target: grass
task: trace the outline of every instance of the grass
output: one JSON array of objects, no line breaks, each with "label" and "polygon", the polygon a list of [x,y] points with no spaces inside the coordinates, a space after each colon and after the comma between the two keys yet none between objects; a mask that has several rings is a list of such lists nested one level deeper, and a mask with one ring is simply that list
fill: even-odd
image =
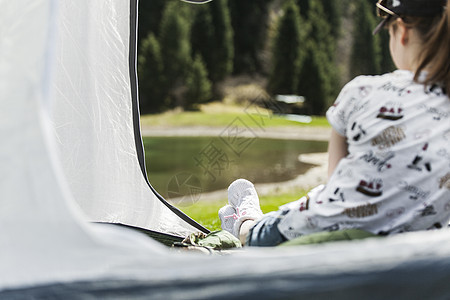
[{"label": "grass", "polygon": [[[212,231],[221,229],[220,226],[220,221],[218,215],[218,210],[227,203],[227,199],[215,201],[201,201],[187,207],[179,207],[182,211],[201,224]],[[303,190],[299,190],[288,193],[261,196],[260,199],[261,208],[264,214],[272,211],[277,210],[279,206],[296,200],[308,192]]]},{"label": "grass", "polygon": [[238,106],[222,105],[218,103],[212,103],[201,107],[200,111],[171,111],[160,114],[145,115],[141,116],[141,121],[142,125],[151,126],[171,126],[175,127],[192,126],[225,127],[239,117],[245,125],[253,128],[258,127],[303,126],[309,126],[330,127],[325,117],[317,116],[313,116],[311,123],[303,123],[287,120],[279,116],[272,115],[263,109],[257,108]]}]

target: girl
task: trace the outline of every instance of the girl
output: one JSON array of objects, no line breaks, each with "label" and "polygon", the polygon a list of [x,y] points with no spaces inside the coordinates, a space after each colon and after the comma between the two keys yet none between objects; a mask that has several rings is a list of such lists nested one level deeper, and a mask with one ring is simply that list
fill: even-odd
[{"label": "girl", "polygon": [[450,217],[450,101],[447,93],[450,89],[450,24],[449,20],[450,8],[446,0],[381,0],[376,4],[378,15],[384,19],[374,30],[375,35],[383,26],[389,30],[391,55],[398,70],[381,76],[361,76],[354,79],[343,88],[335,103],[327,112],[327,117],[333,129],[329,145],[329,179],[326,186],[320,186],[309,192],[307,196],[281,207],[278,211],[263,215],[259,207],[259,200],[252,183],[243,179],[233,182],[228,189],[229,204],[219,210],[222,228],[232,233],[245,244],[251,246],[273,246],[302,235],[318,232],[357,228],[376,234],[385,235],[411,231],[447,227]]}]

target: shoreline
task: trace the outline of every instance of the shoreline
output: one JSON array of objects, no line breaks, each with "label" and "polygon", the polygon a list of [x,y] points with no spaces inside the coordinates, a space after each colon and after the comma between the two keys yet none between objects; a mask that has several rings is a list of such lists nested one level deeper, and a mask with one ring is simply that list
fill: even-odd
[{"label": "shoreline", "polygon": [[[331,128],[329,127],[287,126],[289,127],[276,127],[254,128],[245,128],[240,132],[236,133],[236,136],[243,137],[263,138],[282,139],[300,140],[323,141],[328,141],[331,134]],[[141,133],[143,137],[158,137],[165,136],[169,137],[184,136],[219,136],[226,133],[227,128],[218,127],[196,126],[185,126],[181,127],[165,126],[149,126],[141,125]]]},{"label": "shoreline", "polygon": [[[327,153],[311,153],[298,155],[299,161],[315,165],[306,172],[297,176],[296,178],[284,182],[262,183],[254,183],[259,196],[287,193],[300,189],[309,190],[320,184],[326,183],[328,166],[327,161],[328,156]],[[321,127],[286,127],[264,128],[257,132],[256,138],[288,139],[299,140],[328,141],[331,133],[331,128]],[[159,126],[142,126],[141,131],[143,137],[158,137],[165,136],[169,137],[184,136],[219,136],[224,133],[224,129],[211,127],[197,126],[181,127]],[[217,191],[200,193],[198,201],[212,201],[225,200],[227,197],[227,189]],[[171,202],[189,201],[192,199],[186,200],[182,198],[171,198],[165,199]],[[243,131],[242,137],[248,137],[247,133]]]},{"label": "shoreline", "polygon": [[[263,183],[254,183],[255,188],[259,196],[273,195],[294,192],[300,189],[309,190],[321,184],[325,184],[327,180],[327,173],[328,165],[327,161],[328,155],[327,153],[312,153],[308,154],[301,154],[298,159],[303,162],[315,165],[306,172],[297,176],[296,178],[286,181],[281,182]],[[227,197],[227,189],[217,190],[217,191],[201,193],[198,197],[200,197],[194,202],[212,202],[222,200],[226,201]],[[187,202],[192,203],[192,198],[184,196],[179,198],[166,198],[168,202],[180,203]],[[297,199],[292,199],[293,201]]]}]

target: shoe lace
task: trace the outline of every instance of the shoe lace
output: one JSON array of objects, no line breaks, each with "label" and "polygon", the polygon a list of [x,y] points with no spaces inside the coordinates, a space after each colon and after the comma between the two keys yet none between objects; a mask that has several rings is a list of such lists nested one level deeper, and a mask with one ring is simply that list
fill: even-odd
[{"label": "shoe lace", "polygon": [[[239,211],[239,208],[236,208],[236,213],[231,214],[233,215],[224,216],[224,219],[233,218],[235,220],[237,220],[241,215]],[[247,214],[246,213],[244,210],[243,215]]]}]

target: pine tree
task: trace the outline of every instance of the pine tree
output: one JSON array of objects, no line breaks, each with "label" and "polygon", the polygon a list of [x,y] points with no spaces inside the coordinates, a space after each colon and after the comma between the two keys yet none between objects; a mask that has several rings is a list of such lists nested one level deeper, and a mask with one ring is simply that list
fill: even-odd
[{"label": "pine tree", "polygon": [[138,20],[138,36],[139,44],[148,37],[149,33],[152,33],[158,38],[160,24],[163,11],[165,6],[167,2],[166,0],[153,0],[149,1],[139,1]]},{"label": "pine tree", "polygon": [[211,83],[208,78],[207,70],[200,55],[196,55],[191,67],[189,74],[186,79],[186,84],[187,88],[186,97],[185,107],[189,109],[194,108],[195,104],[199,103],[203,103],[211,98]]},{"label": "pine tree", "polygon": [[[323,114],[324,108],[331,104],[335,97],[337,96],[339,87],[337,78],[338,74],[335,62],[336,40],[331,34],[331,28],[322,5],[320,1],[311,0],[309,6],[308,17],[310,28],[308,39],[308,50],[306,58],[307,63],[302,68],[299,78],[299,87],[298,94],[305,96],[307,105],[313,109],[312,114]],[[311,74],[314,74],[314,81],[311,81]],[[312,88],[315,86],[321,88]],[[309,86],[313,83],[313,87]]]},{"label": "pine tree", "polygon": [[305,54],[304,51],[305,25],[302,21],[297,5],[293,1],[289,1],[284,9],[284,14],[279,21],[277,32],[274,38],[272,54],[272,62],[273,68],[269,78],[268,89],[272,94],[289,94],[296,93],[298,84],[300,68],[301,68]]},{"label": "pine tree", "polygon": [[160,31],[160,42],[162,58],[164,70],[164,75],[168,82],[173,105],[179,106],[183,105],[179,89],[184,86],[184,80],[191,61],[191,54],[189,36],[190,32],[189,23],[182,15],[183,15],[180,11],[181,8],[179,2],[170,2],[167,5],[163,14]]},{"label": "pine tree", "polygon": [[191,35],[190,39],[191,43],[192,57],[194,57],[198,54],[201,56],[207,68],[214,63],[214,58],[213,54],[214,50],[214,43],[215,41],[214,30],[211,12],[209,5],[200,5],[195,7],[196,9],[196,13],[192,22]]},{"label": "pine tree", "polygon": [[372,31],[377,24],[375,17],[373,6],[368,0],[359,0],[356,4],[357,6],[355,11],[354,24],[354,39],[351,56],[350,69],[353,76],[364,74],[366,75],[373,74],[379,74],[381,70],[380,68],[381,56],[381,47],[378,35],[372,35]]},{"label": "pine tree", "polygon": [[211,62],[206,62],[210,76],[215,83],[223,79],[227,76],[231,74],[233,67],[234,48],[233,45],[233,33],[229,9],[226,0],[215,0],[208,4],[211,11],[214,33],[213,51],[212,54],[213,58]]},{"label": "pine tree", "polygon": [[330,26],[330,36],[334,38],[336,43],[338,39],[341,35],[341,24],[342,8],[341,1],[331,0],[322,0],[319,2],[321,2],[326,17],[325,17],[327,21]]},{"label": "pine tree", "polygon": [[317,50],[312,42],[310,42],[307,47],[307,53],[306,58],[301,70],[299,85],[299,93],[305,97],[305,104],[308,114],[317,115],[323,115],[329,105],[330,99],[330,92],[332,89],[332,83],[324,63],[328,59],[325,53]]},{"label": "pine tree", "polygon": [[227,76],[231,74],[233,66],[234,49],[233,46],[233,29],[232,29],[229,9],[225,0],[215,0],[210,3],[195,7],[192,25],[191,34],[192,55],[200,54],[206,66],[210,78],[213,83],[216,83],[223,79]]},{"label": "pine tree", "polygon": [[309,40],[313,41],[317,50],[322,51],[328,57],[330,61],[334,61],[335,52],[336,46],[336,41],[331,34],[331,27],[327,20],[322,4],[318,1],[311,1],[309,10],[308,15],[308,19],[310,26],[309,36],[308,34]]},{"label": "pine tree", "polygon": [[138,60],[139,93],[140,97],[140,111],[143,113],[155,112],[163,109],[167,95],[166,81],[164,80],[163,67],[160,47],[156,38],[153,33],[151,33],[142,41],[139,53]]},{"label": "pine tree", "polygon": [[[380,49],[379,68],[379,73],[383,73],[390,72],[396,69],[391,57],[389,46],[389,34],[387,30],[380,30],[377,35]],[[366,0],[370,7],[374,8],[378,0]],[[381,19],[375,17],[375,24],[381,23]],[[373,13],[375,16],[375,9],[373,9]],[[374,25],[374,29],[375,27],[377,25]]]},{"label": "pine tree", "polygon": [[247,74],[264,72],[264,70],[261,53],[265,46],[268,31],[269,11],[269,5],[274,0],[253,0],[249,1],[235,0],[228,0],[234,36],[234,46],[236,55],[234,55],[234,68],[233,73],[238,74],[247,73]]},{"label": "pine tree", "polygon": [[[310,6],[310,0],[296,0],[296,3],[300,10],[301,16],[305,19],[309,18],[308,17],[309,10]],[[328,0],[331,1],[336,1],[334,0]],[[316,1],[318,0],[313,0]]]}]

